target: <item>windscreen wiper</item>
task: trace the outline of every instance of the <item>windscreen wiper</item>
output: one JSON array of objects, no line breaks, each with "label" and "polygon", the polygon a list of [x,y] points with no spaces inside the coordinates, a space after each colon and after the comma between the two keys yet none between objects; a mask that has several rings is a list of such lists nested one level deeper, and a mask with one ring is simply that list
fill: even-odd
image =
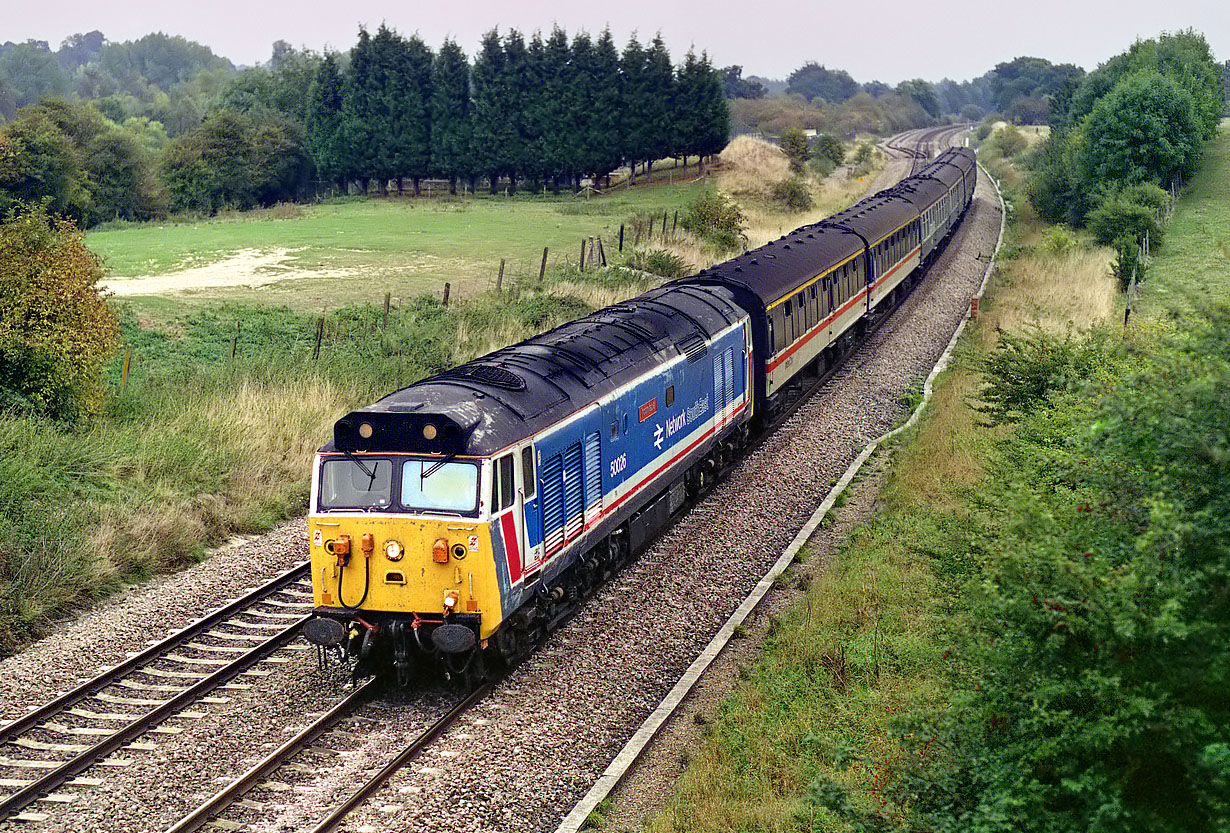
[{"label": "windscreen wiper", "polygon": [[420,480],[425,480],[445,465],[452,461],[456,457],[456,453],[450,453],[441,460],[432,464],[429,468],[421,470]]},{"label": "windscreen wiper", "polygon": [[369,477],[369,483],[368,490],[370,491],[376,476],[375,470],[369,470],[367,466],[352,452],[348,451],[344,451],[345,456],[364,472],[363,473]]}]

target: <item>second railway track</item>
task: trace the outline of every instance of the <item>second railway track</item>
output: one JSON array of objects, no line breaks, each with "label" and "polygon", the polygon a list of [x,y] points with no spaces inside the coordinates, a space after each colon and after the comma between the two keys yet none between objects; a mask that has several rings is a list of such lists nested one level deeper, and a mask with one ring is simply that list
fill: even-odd
[{"label": "second railway track", "polygon": [[308,565],[301,564],[56,698],[30,709],[26,714],[0,727],[0,785],[9,790],[0,800],[0,819],[11,816],[30,821],[43,820],[44,814],[24,810],[37,801],[68,802],[73,796],[54,792],[65,786],[94,786],[100,779],[82,779],[82,773],[98,764],[125,765],[125,761],[108,758],[120,750],[145,751],[133,743],[144,734],[161,730],[164,722],[177,715],[191,717],[190,706],[209,702],[209,695],[290,643],[312,611]]}]

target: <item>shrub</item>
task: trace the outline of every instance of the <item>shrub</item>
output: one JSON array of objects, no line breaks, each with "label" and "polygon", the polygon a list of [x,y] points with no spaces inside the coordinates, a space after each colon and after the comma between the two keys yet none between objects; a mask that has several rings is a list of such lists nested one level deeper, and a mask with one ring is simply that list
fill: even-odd
[{"label": "shrub", "polygon": [[1041,242],[1042,249],[1047,253],[1056,257],[1060,257],[1071,251],[1076,246],[1076,240],[1068,229],[1062,226],[1052,226],[1044,235]]},{"label": "shrub", "polygon": [[837,165],[833,160],[826,156],[816,155],[810,160],[809,165],[814,175],[822,179],[827,177],[836,169]]},{"label": "shrub", "polygon": [[841,141],[831,134],[826,133],[818,135],[813,152],[813,159],[825,158],[831,161],[834,166],[842,164],[845,158],[845,150]]},{"label": "shrub", "polygon": [[791,177],[774,184],[771,190],[771,198],[782,207],[790,211],[799,212],[811,209],[814,204],[811,194],[805,182],[800,177]]},{"label": "shrub", "polygon": [[641,249],[629,249],[624,258],[624,265],[630,268],[667,278],[676,278],[685,276],[691,273],[693,267],[680,256],[662,249],[645,250]]},{"label": "shrub", "polygon": [[1134,276],[1138,282],[1144,279],[1146,267],[1140,253],[1139,243],[1129,234],[1125,234],[1115,239],[1113,243],[1116,253],[1116,259],[1112,267],[1115,276],[1119,282],[1121,289],[1127,291]]},{"label": "shrub", "polygon": [[96,413],[102,405],[102,368],[119,347],[118,322],[96,283],[103,275],[102,261],[85,246],[84,236],[70,220],[51,217],[43,205],[10,212],[0,227],[0,388],[8,402],[27,402],[54,418],[73,418],[82,413]]},{"label": "shrub", "polygon": [[1154,208],[1131,201],[1125,192],[1108,196],[1089,213],[1087,220],[1088,227],[1098,244],[1109,245],[1122,236],[1129,235],[1139,243],[1143,242],[1147,233],[1152,248],[1160,245],[1163,233]]},{"label": "shrub", "polygon": [[993,353],[981,362],[981,368],[986,374],[986,383],[980,394],[984,404],[978,410],[989,415],[993,423],[1000,424],[1019,421],[1023,416],[1043,406],[1052,392],[1072,390],[1080,381],[1094,377],[1096,369],[1106,362],[1110,349],[1101,333],[1077,341],[1070,336],[1059,337],[1040,330],[1021,336],[999,331],[999,341]]},{"label": "shrub", "polygon": [[789,161],[791,170],[796,173],[801,172],[810,155],[810,148],[806,136],[800,128],[792,128],[784,131],[779,144],[781,149]]},{"label": "shrub", "polygon": [[706,189],[695,198],[681,218],[681,225],[696,236],[724,251],[734,250],[746,246],[747,240],[745,231],[747,220],[737,204],[728,196],[714,189]]},{"label": "shrub", "polygon": [[1013,125],[1009,124],[1002,127],[995,133],[993,141],[998,145],[1002,154],[1005,158],[1013,157],[1028,147],[1028,142],[1024,135]]}]

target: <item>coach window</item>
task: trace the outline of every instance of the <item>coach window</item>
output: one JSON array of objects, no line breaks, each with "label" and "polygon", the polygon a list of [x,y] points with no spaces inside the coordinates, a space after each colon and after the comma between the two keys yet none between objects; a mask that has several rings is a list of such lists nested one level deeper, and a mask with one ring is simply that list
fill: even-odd
[{"label": "coach window", "polygon": [[673,405],[675,398],[675,389],[673,385],[667,387],[665,395],[665,402],[667,408]]},{"label": "coach window", "polygon": [[522,451],[523,496],[527,500],[533,497],[535,493],[535,486],[536,482],[534,468],[534,455],[532,446],[526,446]]}]

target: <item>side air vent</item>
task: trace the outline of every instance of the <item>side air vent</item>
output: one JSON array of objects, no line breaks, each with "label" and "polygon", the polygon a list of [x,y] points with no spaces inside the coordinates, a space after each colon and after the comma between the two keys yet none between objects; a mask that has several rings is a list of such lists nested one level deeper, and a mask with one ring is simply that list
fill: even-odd
[{"label": "side air vent", "polygon": [[694,363],[705,357],[707,353],[707,345],[704,339],[699,336],[694,334],[683,339],[678,345],[679,350],[684,353],[687,358],[689,363]]},{"label": "side air vent", "polygon": [[484,364],[464,365],[449,372],[447,376],[471,379],[509,390],[524,390],[526,386],[524,379],[520,376],[505,368],[497,366]]}]

